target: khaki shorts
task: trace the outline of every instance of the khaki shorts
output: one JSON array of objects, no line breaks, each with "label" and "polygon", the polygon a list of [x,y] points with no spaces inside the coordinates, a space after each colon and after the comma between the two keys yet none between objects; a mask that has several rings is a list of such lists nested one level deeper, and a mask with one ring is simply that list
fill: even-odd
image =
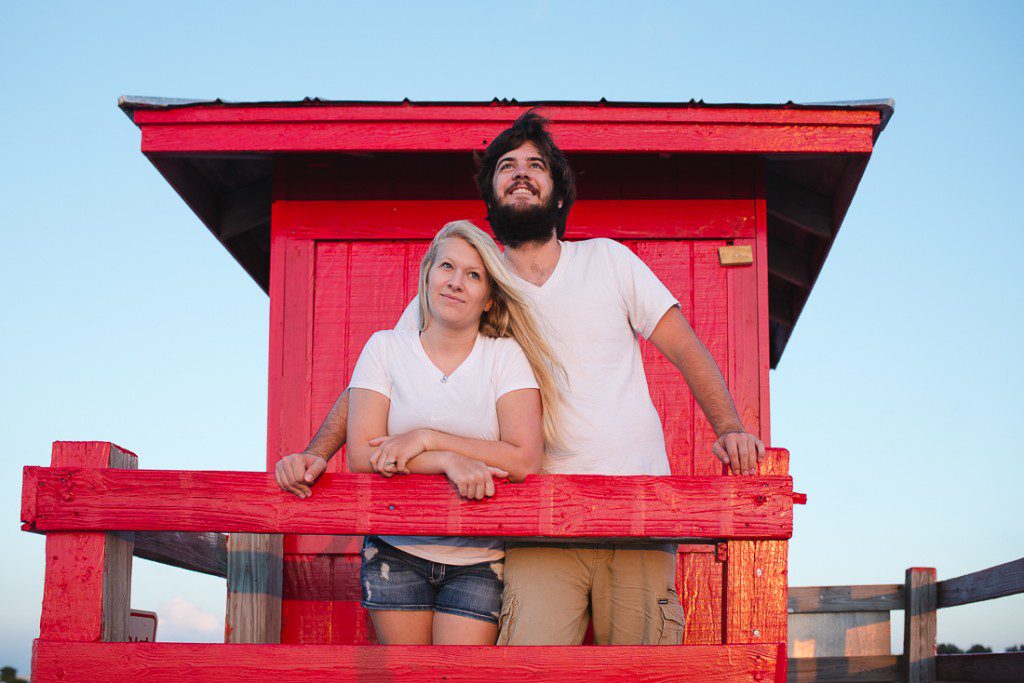
[{"label": "khaki shorts", "polygon": [[506,555],[503,598],[497,645],[578,645],[582,643],[589,620],[593,619],[595,643],[599,645],[680,645],[683,639],[684,615],[675,587],[676,552],[663,550],[637,549],[624,546],[582,547],[548,546],[509,546]]}]

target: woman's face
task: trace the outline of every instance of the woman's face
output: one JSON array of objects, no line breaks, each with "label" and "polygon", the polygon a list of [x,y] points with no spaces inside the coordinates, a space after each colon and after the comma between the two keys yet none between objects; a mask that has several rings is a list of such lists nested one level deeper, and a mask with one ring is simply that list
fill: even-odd
[{"label": "woman's face", "polygon": [[476,250],[461,238],[451,238],[441,243],[427,279],[428,301],[432,317],[446,326],[460,328],[479,325],[480,316],[492,306],[489,279],[481,258]]}]

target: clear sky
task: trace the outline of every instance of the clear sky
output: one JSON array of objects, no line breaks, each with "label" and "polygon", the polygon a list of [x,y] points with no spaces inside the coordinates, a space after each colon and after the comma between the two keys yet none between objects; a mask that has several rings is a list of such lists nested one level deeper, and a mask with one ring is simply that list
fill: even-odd
[{"label": "clear sky", "polygon": [[[0,168],[0,283],[4,301],[0,327],[0,510],[1,578],[0,662],[28,671],[31,639],[37,635],[44,561],[44,538],[18,531],[21,466],[47,464],[52,439],[109,439],[139,453],[144,468],[258,470],[265,456],[268,300],[139,152],[139,130],[115,107],[118,94],[244,100],[333,99],[430,100],[543,99],[778,103],[895,97],[897,107],[772,382],[773,444],[792,450],[792,475],[810,503],[797,511],[790,567],[791,585],[901,582],[907,566],[934,566],[941,580],[1024,556],[1024,528],[1019,519],[1024,453],[1021,437],[1024,225],[1021,217],[1024,3],[840,3],[524,2],[515,3],[199,3],[8,3],[0,27],[0,77],[6,97],[0,113],[5,163]],[[137,560],[132,605],[159,612],[161,640],[218,640],[223,636],[224,582]],[[940,612],[939,640],[998,647],[1024,642],[1024,599],[1019,596]]]}]

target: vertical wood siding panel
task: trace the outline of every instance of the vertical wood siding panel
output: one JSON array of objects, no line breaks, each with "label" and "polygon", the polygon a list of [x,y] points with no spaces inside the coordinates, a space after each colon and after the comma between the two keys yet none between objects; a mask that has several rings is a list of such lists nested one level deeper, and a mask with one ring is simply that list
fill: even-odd
[{"label": "vertical wood siding panel", "polygon": [[681,597],[686,619],[684,644],[718,644],[722,643],[723,591],[723,564],[717,561],[714,553],[681,553],[679,555],[681,579]]},{"label": "vertical wood siding panel", "polygon": [[[341,392],[346,388],[349,378],[345,366],[345,338],[348,296],[348,276],[350,244],[346,242],[321,241],[316,243],[316,262],[313,331],[311,422],[310,431],[314,434]],[[337,472],[344,459],[339,457],[331,460],[327,471]]]},{"label": "vertical wood siding panel", "polygon": [[306,446],[310,438],[310,403],[311,377],[313,288],[314,266],[314,243],[310,240],[289,239],[284,241],[284,299],[281,324],[283,337],[280,419],[280,429],[281,437],[277,452],[272,460],[270,470],[280,457],[300,450]]},{"label": "vertical wood siding panel", "polygon": [[766,193],[764,183],[764,167],[762,162],[757,166],[755,184],[755,266],[757,273],[758,319],[757,323],[758,335],[759,380],[760,396],[760,437],[768,447],[771,443],[770,422],[770,399],[769,384],[770,354],[769,311],[767,235]]},{"label": "vertical wood siding panel", "polygon": [[[644,365],[651,397],[662,421],[669,460],[673,474],[689,475],[693,469],[692,397],[679,371],[651,344],[645,340],[641,340]],[[633,247],[638,256],[645,262],[680,302],[683,315],[689,319],[692,314],[692,243],[672,241],[646,241],[636,243]]]},{"label": "vertical wood siding panel", "polygon": [[[724,268],[728,289],[729,316],[728,323],[729,345],[729,362],[727,368],[723,368],[736,409],[745,428],[752,434],[760,435],[760,376],[758,323],[757,270],[752,266]],[[754,247],[754,240],[735,240],[735,245]]]},{"label": "vertical wood siding panel", "polygon": [[[717,241],[695,241],[694,245],[693,316],[690,321],[697,335],[708,349],[725,377],[729,377],[728,332],[728,296],[725,269],[719,265],[718,248],[724,243]],[[693,475],[711,475],[722,474],[723,466],[712,454],[710,449],[716,438],[715,432],[694,400],[693,413]]]},{"label": "vertical wood siding panel", "polygon": [[332,555],[286,555],[284,563],[284,577],[282,593],[282,643],[299,644],[332,644],[333,602],[325,597],[332,592]]}]

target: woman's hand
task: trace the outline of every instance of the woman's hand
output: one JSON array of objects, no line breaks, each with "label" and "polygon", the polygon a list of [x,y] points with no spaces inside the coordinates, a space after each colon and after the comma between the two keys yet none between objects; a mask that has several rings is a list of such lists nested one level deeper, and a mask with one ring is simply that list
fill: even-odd
[{"label": "woman's hand", "polygon": [[381,436],[369,440],[368,445],[377,449],[370,457],[370,464],[373,470],[388,478],[396,473],[409,474],[407,462],[430,448],[429,434],[431,430],[425,429],[416,429],[409,432],[391,437]]},{"label": "woman's hand", "polygon": [[500,468],[489,466],[479,461],[464,457],[450,451],[442,464],[445,475],[463,498],[480,500],[495,494],[493,477],[506,478],[509,474]]}]

